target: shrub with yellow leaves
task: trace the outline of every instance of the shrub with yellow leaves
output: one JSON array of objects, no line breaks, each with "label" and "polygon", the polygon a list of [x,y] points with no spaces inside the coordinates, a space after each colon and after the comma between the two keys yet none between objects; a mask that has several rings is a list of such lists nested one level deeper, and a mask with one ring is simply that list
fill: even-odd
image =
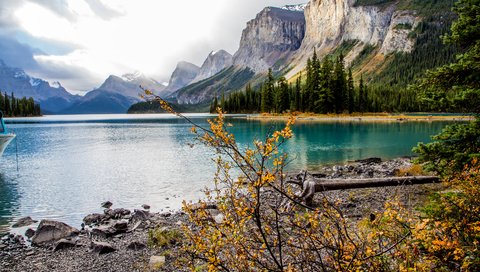
[{"label": "shrub with yellow leaves", "polygon": [[[197,140],[216,151],[217,156],[215,160],[217,168],[214,178],[214,188],[206,190],[204,199],[197,203],[184,203],[183,209],[189,216],[190,223],[183,226],[183,251],[184,257],[180,259],[180,266],[189,267],[194,271],[200,269],[211,271],[311,271],[398,270],[401,260],[407,259],[397,248],[402,245],[410,234],[410,223],[407,212],[398,205],[387,206],[385,212],[373,220],[359,220],[346,218],[336,204],[323,197],[313,208],[301,202],[286,179],[285,166],[288,162],[288,155],[282,152],[282,145],[293,136],[292,126],[296,120],[292,115],[282,129],[277,131],[272,130],[262,139],[254,140],[252,146],[240,148],[237,144],[234,135],[228,132],[222,110],[218,109],[218,117],[208,121],[209,128],[201,127],[179,113],[173,113],[184,118],[193,125],[192,131],[196,136]],[[172,110],[166,101],[146,91],[147,98],[158,101],[165,110]],[[220,215],[212,213],[208,208],[211,203],[216,203]]]}]

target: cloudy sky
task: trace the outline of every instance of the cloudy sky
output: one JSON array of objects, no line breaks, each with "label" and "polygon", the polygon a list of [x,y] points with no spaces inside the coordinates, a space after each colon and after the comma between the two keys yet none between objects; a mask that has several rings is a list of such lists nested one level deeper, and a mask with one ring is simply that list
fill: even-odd
[{"label": "cloudy sky", "polygon": [[90,90],[100,85],[109,74],[121,75],[130,72],[139,71],[160,81],[166,81],[178,61],[185,60],[200,66],[211,50],[225,49],[232,54],[238,49],[241,32],[247,22],[266,6],[278,6],[307,2],[307,0],[174,0],[0,0],[0,57],[7,65],[22,68],[32,75],[51,81],[59,81],[69,90],[76,93]]}]

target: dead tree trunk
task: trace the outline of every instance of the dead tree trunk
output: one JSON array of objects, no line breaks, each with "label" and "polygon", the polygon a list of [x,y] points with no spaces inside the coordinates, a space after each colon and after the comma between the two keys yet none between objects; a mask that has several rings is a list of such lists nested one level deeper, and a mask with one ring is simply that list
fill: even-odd
[{"label": "dead tree trunk", "polygon": [[439,183],[439,178],[435,176],[409,176],[407,177],[392,177],[378,178],[356,179],[319,179],[315,178],[315,192],[348,189],[368,188],[377,187],[395,186],[404,185],[424,184],[431,183]]}]

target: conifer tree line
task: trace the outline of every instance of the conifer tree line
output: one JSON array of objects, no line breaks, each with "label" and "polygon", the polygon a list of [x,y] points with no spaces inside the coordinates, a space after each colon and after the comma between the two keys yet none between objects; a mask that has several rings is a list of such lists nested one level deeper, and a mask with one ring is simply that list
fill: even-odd
[{"label": "conifer tree line", "polygon": [[306,71],[302,74],[306,77],[303,81],[301,75],[292,83],[288,83],[285,77],[275,79],[270,69],[265,82],[256,90],[252,90],[251,85],[247,85],[244,91],[234,92],[226,97],[223,93],[220,98],[215,97],[210,107],[210,111],[213,112],[219,106],[228,113],[250,113],[255,112],[278,113],[298,111],[302,112],[325,113],[383,112],[418,111],[419,107],[415,93],[406,89],[402,90],[383,89],[378,87],[372,88],[366,85],[362,76],[356,83],[353,77],[351,69],[346,69],[343,55],[333,56],[327,56],[320,62],[315,49],[312,57],[307,59]]},{"label": "conifer tree line", "polygon": [[0,109],[3,113],[5,117],[14,117],[37,116],[41,116],[41,111],[40,106],[34,102],[33,98],[28,98],[24,97],[19,99],[14,96],[13,91],[9,97],[6,92],[3,95],[0,91]]}]

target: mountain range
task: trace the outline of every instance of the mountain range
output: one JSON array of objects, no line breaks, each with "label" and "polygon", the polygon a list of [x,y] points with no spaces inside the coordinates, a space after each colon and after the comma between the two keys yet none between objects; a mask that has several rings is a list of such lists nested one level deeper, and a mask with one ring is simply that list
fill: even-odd
[{"label": "mountain range", "polygon": [[[0,90],[20,96],[33,97],[46,113],[67,113],[71,114],[92,113],[124,113],[133,104],[140,101],[140,86],[151,90],[173,103],[188,105],[198,105],[200,109],[212,101],[214,97],[240,90],[250,83],[254,87],[263,81],[269,68],[273,70],[274,74],[292,80],[299,76],[305,69],[306,61],[315,49],[320,58],[330,54],[342,53],[345,57],[345,63],[353,68],[355,76],[366,75],[366,80],[374,80],[398,58],[414,54],[417,48],[425,47],[423,38],[428,24],[441,26],[449,23],[449,16],[444,16],[448,11],[453,1],[449,0],[432,1],[428,0],[311,0],[305,4],[284,6],[280,8],[267,7],[258,13],[256,17],[249,21],[242,33],[238,50],[232,55],[224,50],[212,51],[200,67],[184,61],[180,61],[171,76],[168,84],[162,84],[137,72],[120,76],[110,75],[101,86],[89,92],[84,97],[71,95],[58,83],[51,83],[29,76],[22,69],[10,67],[0,61]],[[441,16],[434,17],[435,10],[443,12]]]}]

